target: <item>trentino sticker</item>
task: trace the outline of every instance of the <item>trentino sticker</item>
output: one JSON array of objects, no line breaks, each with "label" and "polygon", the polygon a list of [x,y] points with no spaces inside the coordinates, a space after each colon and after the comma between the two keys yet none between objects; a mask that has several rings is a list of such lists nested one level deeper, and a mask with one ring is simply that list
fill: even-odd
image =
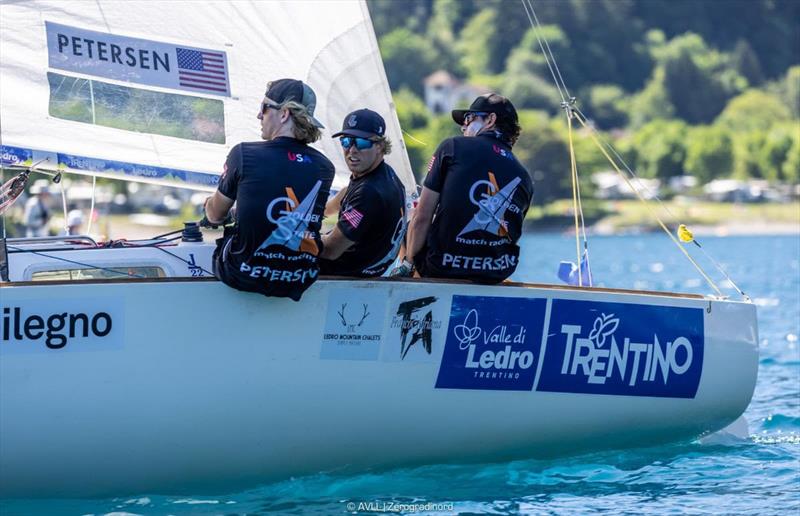
[{"label": "trentino sticker", "polygon": [[548,337],[536,391],[678,398],[694,398],[701,378],[704,352],[704,333],[703,310],[698,308],[655,306],[568,300],[553,300]]}]

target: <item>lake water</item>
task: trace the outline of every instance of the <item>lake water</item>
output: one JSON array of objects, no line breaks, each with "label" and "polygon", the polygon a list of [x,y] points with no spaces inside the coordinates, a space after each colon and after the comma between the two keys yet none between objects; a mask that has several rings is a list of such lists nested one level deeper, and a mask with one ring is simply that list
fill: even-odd
[{"label": "lake water", "polygon": [[[346,514],[349,507],[373,509],[373,514],[396,513],[396,509],[429,509],[415,514],[581,514],[591,512],[683,514],[800,514],[800,267],[800,236],[760,236],[700,239],[705,249],[758,305],[760,340],[760,369],[754,397],[745,414],[751,436],[722,445],[684,442],[644,449],[601,452],[553,460],[531,460],[479,465],[436,465],[349,476],[322,474],[289,480],[222,496],[162,496],[151,494],[92,500],[17,500],[0,502],[1,515],[170,514]],[[595,280],[601,286],[701,293],[711,292],[700,276],[664,234],[620,237],[593,237],[590,249]],[[557,282],[555,275],[559,260],[575,260],[575,239],[552,235],[527,234],[523,240],[522,264],[513,279],[541,283]],[[718,273],[713,274],[726,294],[737,295]],[[714,272],[707,260],[695,252],[707,272]]]}]

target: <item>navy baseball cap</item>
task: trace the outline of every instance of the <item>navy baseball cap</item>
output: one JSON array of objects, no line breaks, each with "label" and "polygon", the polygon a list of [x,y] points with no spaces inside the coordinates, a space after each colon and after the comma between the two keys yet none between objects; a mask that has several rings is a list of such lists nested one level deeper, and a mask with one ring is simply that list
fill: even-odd
[{"label": "navy baseball cap", "polygon": [[316,96],[313,90],[306,84],[300,80],[290,79],[280,79],[269,83],[265,96],[278,103],[290,101],[294,101],[305,107],[315,126],[321,128],[325,126],[314,117],[314,112],[316,105]]},{"label": "navy baseball cap", "polygon": [[377,112],[367,109],[360,109],[350,113],[345,117],[341,131],[333,135],[334,138],[341,136],[350,136],[366,138],[368,139],[385,136],[386,126],[384,119]]},{"label": "navy baseball cap", "polygon": [[454,110],[451,112],[453,120],[459,125],[463,125],[465,115],[470,112],[489,113],[495,113],[499,119],[508,119],[517,122],[518,116],[513,104],[507,98],[495,93],[488,93],[478,97],[470,106],[467,110]]}]

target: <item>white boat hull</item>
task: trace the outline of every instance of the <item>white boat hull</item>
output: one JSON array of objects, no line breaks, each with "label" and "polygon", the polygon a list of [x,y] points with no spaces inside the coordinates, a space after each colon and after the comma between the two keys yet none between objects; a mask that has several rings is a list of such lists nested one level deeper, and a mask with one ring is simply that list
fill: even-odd
[{"label": "white boat hull", "polygon": [[[682,297],[589,290],[412,282],[319,280],[299,303],[237,292],[215,281],[171,281],[13,285],[0,288],[3,317],[0,329],[0,497],[89,496],[138,492],[157,493],[220,491],[318,471],[351,471],[424,463],[500,460],[570,454],[593,449],[638,446],[691,438],[723,428],[742,414],[753,395],[758,363],[756,313],[752,304]],[[700,334],[679,339],[683,315],[702,324]],[[610,359],[594,361],[596,350],[616,350],[615,370],[607,375]],[[656,306],[657,322],[636,319],[642,306]],[[422,299],[421,306],[404,320],[400,304]],[[589,336],[593,317],[605,317],[606,329]],[[45,331],[51,316],[65,320],[61,331]],[[563,325],[571,316],[586,322],[580,329]],[[575,353],[564,359],[569,338]]]}]

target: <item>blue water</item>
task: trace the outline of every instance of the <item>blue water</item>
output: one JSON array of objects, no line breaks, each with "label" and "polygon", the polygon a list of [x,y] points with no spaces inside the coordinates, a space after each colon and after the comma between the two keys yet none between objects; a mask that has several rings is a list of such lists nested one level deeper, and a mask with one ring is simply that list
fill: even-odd
[{"label": "blue water", "polygon": [[[0,515],[170,514],[227,515],[240,514],[346,514],[350,503],[363,514],[397,513],[396,509],[431,508],[413,514],[581,514],[593,512],[681,514],[800,514],[800,270],[800,236],[761,236],[700,239],[704,249],[727,270],[731,277],[758,305],[760,336],[760,370],[754,398],[745,414],[751,436],[721,445],[684,442],[644,449],[601,452],[553,460],[531,460],[479,465],[437,465],[347,476],[320,474],[267,485],[243,492],[222,495],[166,496],[144,493],[134,496],[89,500],[17,500],[0,502]],[[598,286],[703,293],[712,291],[685,258],[663,234],[620,237],[594,237],[590,243],[592,269]],[[528,234],[523,240],[522,263],[513,280],[553,284],[559,260],[575,260],[575,239],[551,235]],[[711,274],[727,295],[738,295],[719,273]],[[714,268],[702,254],[693,253],[709,273]]]}]

